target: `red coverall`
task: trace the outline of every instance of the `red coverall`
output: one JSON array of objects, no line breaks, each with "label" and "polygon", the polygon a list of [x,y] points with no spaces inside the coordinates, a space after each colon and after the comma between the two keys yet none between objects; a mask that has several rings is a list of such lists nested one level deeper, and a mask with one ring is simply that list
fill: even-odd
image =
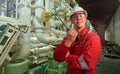
[{"label": "red coverall", "polygon": [[[101,47],[100,39],[98,35],[96,33],[92,32],[88,33],[88,29],[85,27],[81,33],[80,36],[79,40],[75,42],[74,41],[70,47],[66,47],[64,44],[64,43],[67,38],[66,36],[61,43],[57,45],[54,51],[54,59],[57,61],[61,62],[66,61],[66,62],[68,66],[67,70],[67,74],[96,74],[96,65],[100,57]],[[68,55],[65,59],[66,54],[69,50],[70,54],[71,55]]]}]

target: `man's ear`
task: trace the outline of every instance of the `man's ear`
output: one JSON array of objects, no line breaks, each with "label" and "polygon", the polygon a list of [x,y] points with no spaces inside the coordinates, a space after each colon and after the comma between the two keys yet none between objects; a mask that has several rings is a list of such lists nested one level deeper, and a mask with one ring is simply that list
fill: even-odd
[{"label": "man's ear", "polygon": [[84,21],[87,21],[87,18],[84,18]]}]

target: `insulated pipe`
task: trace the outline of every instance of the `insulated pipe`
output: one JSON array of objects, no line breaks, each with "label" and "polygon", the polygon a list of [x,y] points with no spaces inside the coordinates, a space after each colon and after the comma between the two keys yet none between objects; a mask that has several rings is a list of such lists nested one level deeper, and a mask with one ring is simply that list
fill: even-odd
[{"label": "insulated pipe", "polygon": [[[43,10],[43,8],[36,8],[35,11],[35,17],[40,17],[38,18],[42,17],[40,16]],[[44,8],[44,1],[42,0],[37,0],[36,2],[36,6],[43,6]]]},{"label": "insulated pipe", "polygon": [[57,35],[61,35],[58,37],[65,36],[66,32],[62,30],[58,30],[54,28],[57,26],[63,25],[61,24],[63,23],[59,20],[55,20],[51,19],[49,22],[49,23],[51,27],[51,32]]},{"label": "insulated pipe", "polygon": [[16,11],[15,16],[17,20],[18,17],[18,1],[20,0],[16,0]]},{"label": "insulated pipe", "polygon": [[11,24],[17,27],[19,25],[25,25],[25,23],[21,22],[21,21],[14,18],[12,18],[4,16],[0,16],[0,21],[2,21],[2,22]]},{"label": "insulated pipe", "polygon": [[[42,42],[47,44],[52,44],[52,45],[55,45],[58,44],[59,42],[61,42],[62,39],[62,37],[61,38],[57,38],[57,36],[54,33],[51,33],[51,31],[55,31],[55,29],[50,29],[50,26],[49,26],[49,28],[46,28],[45,26],[43,26],[43,22],[38,22],[38,21],[41,21],[41,16],[40,16],[43,10],[42,8],[37,8],[35,9],[35,18],[33,19],[33,22],[35,26],[35,32],[36,32],[36,35],[39,41],[40,40]],[[42,0],[37,0],[36,4],[37,6],[43,6],[44,2]],[[47,25],[50,25],[50,23],[46,23]],[[59,32],[60,34],[63,32],[60,33],[60,31]],[[45,5],[47,5],[46,3]],[[37,18],[39,18],[38,20]],[[56,30],[58,32],[58,31]],[[48,2],[49,3],[49,2]],[[52,23],[53,24],[53,23]],[[48,26],[47,27],[48,27]],[[47,30],[48,30],[48,31]],[[49,33],[48,33],[49,32]]]},{"label": "insulated pipe", "polygon": [[43,25],[41,28],[41,26],[35,18],[34,18],[33,22],[35,25],[35,29],[36,35],[39,41],[40,40],[42,42],[47,44],[51,44],[55,45],[56,44],[62,40],[61,38],[57,38],[54,34],[46,33],[46,35],[43,29],[42,30]]},{"label": "insulated pipe", "polygon": [[48,52],[48,51],[53,49],[55,47],[50,45],[48,46],[43,46],[45,47],[31,49],[31,52],[35,54],[39,54],[44,52]]},{"label": "insulated pipe", "polygon": [[66,32],[64,31],[54,29],[56,28],[51,28],[51,32],[57,35],[59,35],[59,37],[62,37],[66,35]]},{"label": "insulated pipe", "polygon": [[40,48],[46,45],[47,44],[39,43],[37,44],[31,44],[31,47],[32,49],[37,47]]},{"label": "insulated pipe", "polygon": [[[19,38],[20,50],[18,54],[15,59],[21,59],[22,58],[23,59],[27,57],[28,57],[28,56],[30,53],[31,46],[30,45],[30,27],[26,33],[21,32]],[[20,20],[27,24],[27,26],[30,26],[31,21],[30,23],[31,19],[31,15],[30,17],[31,13],[31,9],[26,6],[30,4],[31,4],[31,0],[20,0],[20,4],[24,4],[19,6],[18,4],[19,10],[19,20]],[[26,13],[26,14],[25,15],[25,13]]]},{"label": "insulated pipe", "polygon": [[53,33],[52,37],[50,34],[43,34],[45,33],[41,30],[36,30],[36,35],[38,39],[42,42],[47,43],[45,44],[50,44],[54,45],[60,42],[61,40],[61,38],[57,38]]},{"label": "insulated pipe", "polygon": [[1,0],[0,11],[0,15],[2,16],[6,16],[7,14],[7,2],[2,2]]}]

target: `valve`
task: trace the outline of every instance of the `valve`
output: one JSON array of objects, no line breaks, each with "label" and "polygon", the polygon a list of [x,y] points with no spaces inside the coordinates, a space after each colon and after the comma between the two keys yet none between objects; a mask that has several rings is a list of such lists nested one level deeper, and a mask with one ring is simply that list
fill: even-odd
[{"label": "valve", "polygon": [[48,22],[49,21],[51,17],[50,12],[44,11],[42,13],[42,18],[43,22]]}]

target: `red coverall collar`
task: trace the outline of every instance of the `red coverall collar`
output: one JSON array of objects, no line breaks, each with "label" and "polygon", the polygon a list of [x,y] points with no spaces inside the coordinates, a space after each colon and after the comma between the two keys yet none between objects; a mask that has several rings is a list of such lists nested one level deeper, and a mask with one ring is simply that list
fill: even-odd
[{"label": "red coverall collar", "polygon": [[79,33],[80,37],[86,35],[88,31],[89,31],[87,27],[85,25],[85,28]]}]

